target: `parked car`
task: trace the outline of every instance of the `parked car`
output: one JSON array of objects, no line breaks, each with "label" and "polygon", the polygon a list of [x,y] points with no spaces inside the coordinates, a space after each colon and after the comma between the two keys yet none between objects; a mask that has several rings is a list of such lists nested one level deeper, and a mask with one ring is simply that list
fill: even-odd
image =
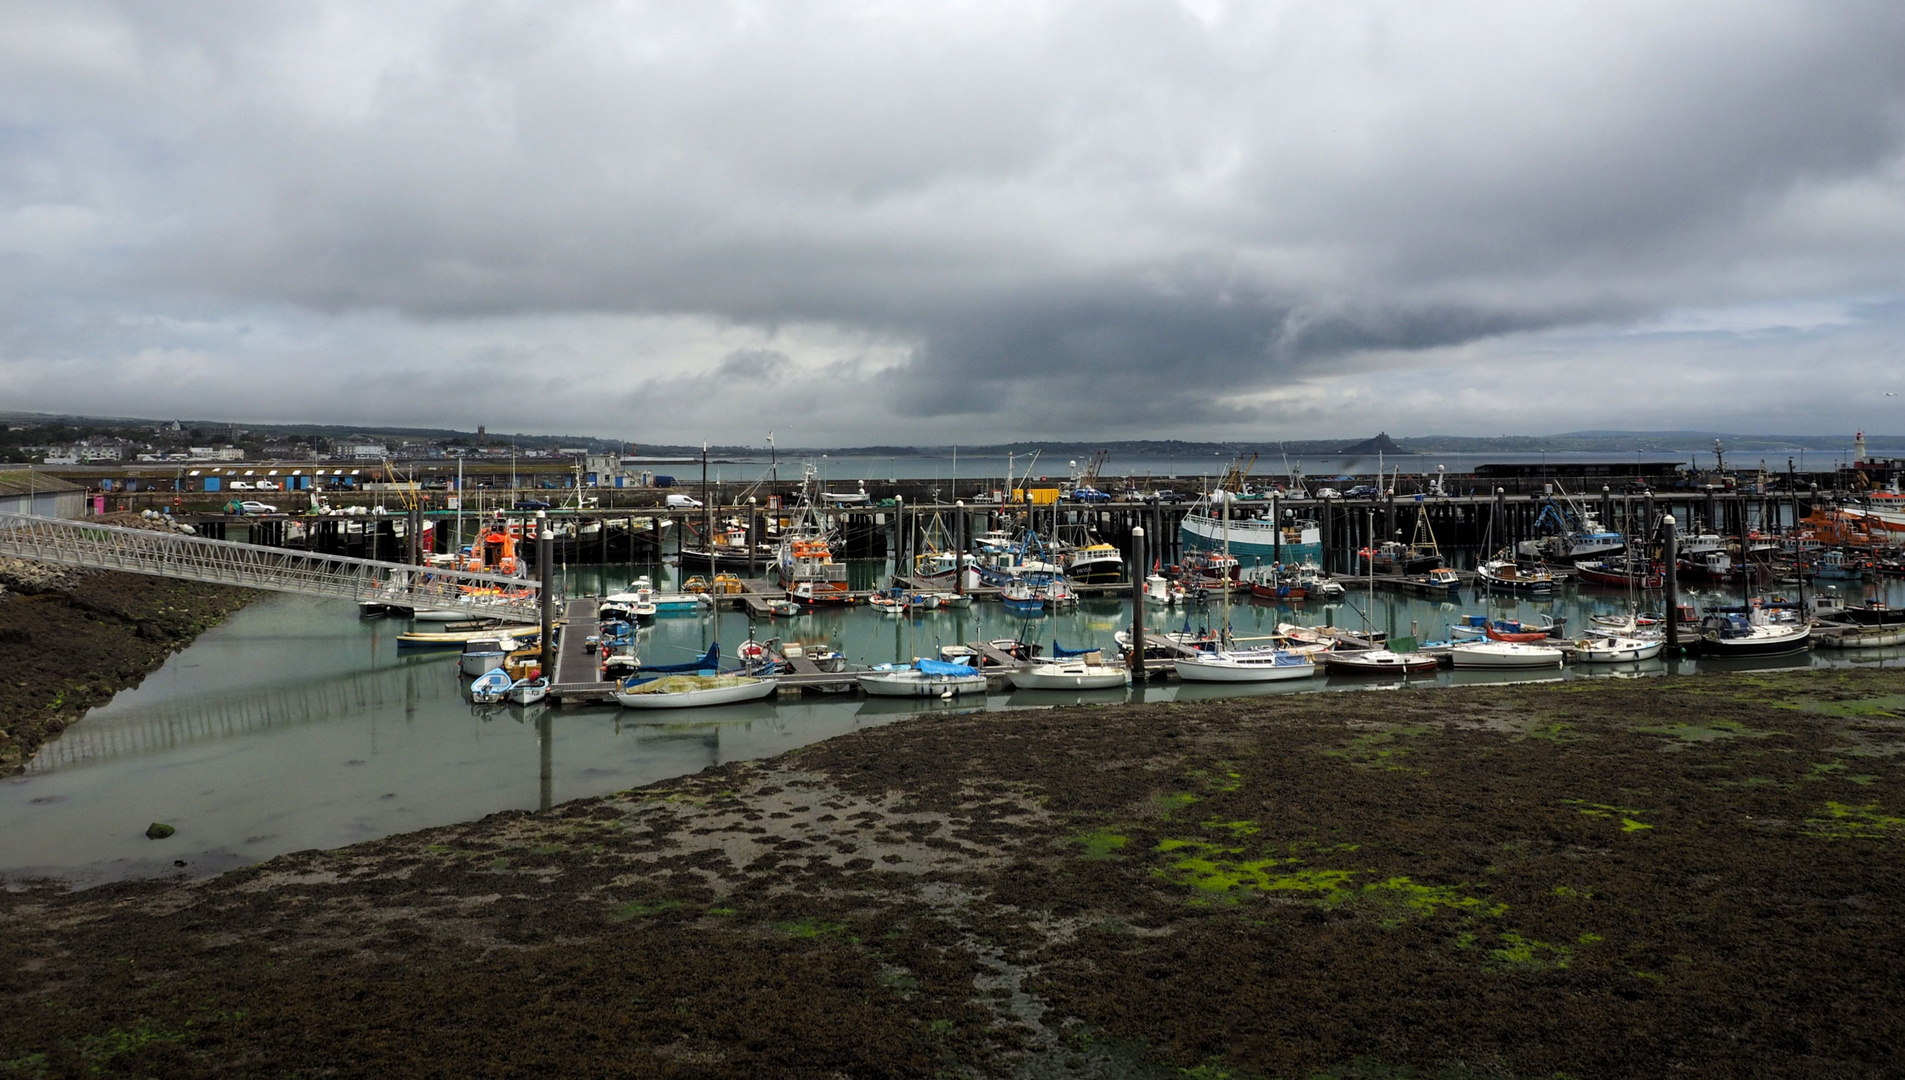
[{"label": "parked car", "polygon": [[1332,488],[1325,487],[1316,489],[1313,493],[1313,497],[1319,499],[1337,499],[1342,497],[1340,492]]},{"label": "parked car", "polygon": [[1069,501],[1088,503],[1107,503],[1113,500],[1111,494],[1092,487],[1082,487],[1071,490],[1066,496]]},{"label": "parked car", "polygon": [[1621,493],[1627,495],[1645,495],[1651,493],[1651,489],[1645,481],[1638,479],[1627,481],[1623,487]]},{"label": "parked car", "polygon": [[1168,489],[1151,492],[1146,501],[1154,503],[1170,503],[1177,504],[1189,501],[1189,495]]},{"label": "parked car", "polygon": [[526,498],[517,500],[512,507],[518,511],[524,511],[547,510],[552,506],[548,501],[534,498]]},{"label": "parked car", "polygon": [[701,501],[684,494],[672,493],[666,496],[666,505],[670,508],[699,508],[703,506]]},{"label": "parked car", "polygon": [[243,500],[237,504],[241,514],[274,514],[279,511],[276,506],[253,500]]},{"label": "parked car", "polygon": [[1372,499],[1378,497],[1380,493],[1379,489],[1373,485],[1359,485],[1349,488],[1343,496],[1350,499]]}]

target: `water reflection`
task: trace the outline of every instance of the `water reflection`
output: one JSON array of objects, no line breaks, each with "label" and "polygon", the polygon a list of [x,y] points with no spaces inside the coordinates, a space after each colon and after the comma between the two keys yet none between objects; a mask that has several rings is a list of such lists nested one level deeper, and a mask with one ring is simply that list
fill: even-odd
[{"label": "water reflection", "polygon": [[[304,848],[332,846],[515,808],[547,808],[559,800],[623,790],[734,760],[764,757],[835,735],[912,716],[1090,704],[1208,700],[1232,696],[1657,676],[1678,672],[1905,662],[1905,647],[1839,654],[1824,650],[1764,661],[1680,661],[1542,671],[1446,671],[1405,681],[1321,676],[1251,687],[1160,681],[1123,691],[990,693],[945,701],[818,695],[679,714],[470,704],[452,654],[399,655],[394,640],[404,623],[359,621],[351,604],[269,596],[250,606],[42,749],[23,774],[0,783],[1,875],[59,874],[82,880],[172,872],[175,858],[201,873]],[[1086,600],[1073,612],[1020,621],[986,605],[892,620],[864,610],[819,610],[788,619],[752,620],[737,611],[664,617],[640,634],[643,654],[660,663],[698,655],[717,640],[728,657],[749,635],[829,645],[859,664],[903,661],[957,642],[1010,636],[1073,648],[1102,645],[1130,619],[1126,601]],[[1549,601],[1472,596],[1430,599],[1379,594],[1350,605],[1235,604],[1230,619],[1237,637],[1268,634],[1281,622],[1361,627],[1366,619],[1392,633],[1438,638],[1451,620],[1471,612],[1517,619],[1543,611],[1584,629],[1591,614],[1625,612],[1627,597],[1568,591]],[[668,568],[570,568],[572,587],[619,587],[642,571],[671,587]],[[1153,630],[1216,625],[1222,605],[1146,615]],[[167,842],[147,841],[142,832],[155,819],[180,828]],[[872,581],[880,567],[860,565],[855,580]],[[1694,594],[1695,603],[1732,598]],[[1893,584],[1887,602],[1905,601]]]}]

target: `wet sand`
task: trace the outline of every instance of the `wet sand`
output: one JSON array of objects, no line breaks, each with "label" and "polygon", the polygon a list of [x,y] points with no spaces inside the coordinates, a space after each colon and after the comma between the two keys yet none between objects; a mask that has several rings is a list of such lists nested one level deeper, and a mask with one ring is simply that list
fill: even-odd
[{"label": "wet sand", "polygon": [[1905,944],[1905,671],[1836,670],[929,716],[621,794],[276,860],[199,882],[126,882],[72,894],[52,887],[0,897],[7,1009],[0,1013],[0,1075],[885,1076],[1881,1076],[1900,1072],[1897,958]]}]

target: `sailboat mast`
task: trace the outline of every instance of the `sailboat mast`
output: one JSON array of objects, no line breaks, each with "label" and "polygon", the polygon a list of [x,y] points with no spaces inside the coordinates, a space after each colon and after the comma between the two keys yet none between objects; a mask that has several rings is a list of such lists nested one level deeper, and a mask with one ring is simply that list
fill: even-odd
[{"label": "sailboat mast", "polygon": [[1229,576],[1230,554],[1230,500],[1220,488],[1218,493],[1222,500],[1222,532],[1224,560],[1220,566],[1220,577],[1223,593],[1223,622],[1221,640],[1227,646],[1230,636],[1230,580]]}]

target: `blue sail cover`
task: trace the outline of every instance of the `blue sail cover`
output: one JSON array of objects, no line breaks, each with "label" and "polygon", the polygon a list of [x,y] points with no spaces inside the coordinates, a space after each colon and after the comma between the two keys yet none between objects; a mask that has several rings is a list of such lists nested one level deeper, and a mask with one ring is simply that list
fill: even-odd
[{"label": "blue sail cover", "polygon": [[665,674],[670,673],[687,673],[708,670],[718,670],[720,654],[718,643],[713,643],[706,654],[698,660],[674,665],[641,665],[638,670],[645,673]]},{"label": "blue sail cover", "polygon": [[963,664],[946,662],[922,658],[916,661],[917,669],[926,675],[943,676],[960,676],[975,674],[974,669]]},{"label": "blue sail cover", "polygon": [[1102,651],[1097,647],[1090,647],[1076,650],[1064,648],[1054,638],[1052,654],[1055,657],[1074,657]]}]

